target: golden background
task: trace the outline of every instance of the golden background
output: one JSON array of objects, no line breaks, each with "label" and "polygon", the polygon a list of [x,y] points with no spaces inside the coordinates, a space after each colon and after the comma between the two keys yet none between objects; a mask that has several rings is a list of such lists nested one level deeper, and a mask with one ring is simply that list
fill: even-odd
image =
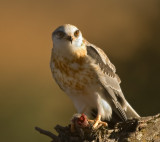
[{"label": "golden background", "polygon": [[159,85],[160,77],[159,73],[160,71],[160,0],[132,0],[112,1],[102,0],[96,1],[90,0],[86,1],[66,0],[68,1],[52,0],[0,0],[0,142],[39,142],[50,141],[50,139],[41,135],[34,130],[35,125],[51,131],[56,124],[67,125],[70,121],[72,114],[76,112],[72,103],[68,97],[62,92],[53,80],[49,67],[50,55],[52,44],[51,34],[55,28],[65,23],[75,24],[80,29],[87,40],[104,49],[110,59],[117,68],[117,72],[121,78],[122,82],[122,89],[127,99],[141,116],[152,115],[160,112],[160,89]]}]

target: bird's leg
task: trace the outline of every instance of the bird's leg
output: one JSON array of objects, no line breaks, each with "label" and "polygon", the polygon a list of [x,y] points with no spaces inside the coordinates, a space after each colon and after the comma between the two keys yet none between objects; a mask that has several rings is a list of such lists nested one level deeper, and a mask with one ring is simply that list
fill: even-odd
[{"label": "bird's leg", "polygon": [[105,127],[109,125],[105,122],[101,121],[101,115],[98,114],[95,120],[88,120],[89,122],[94,123],[93,128],[96,128],[99,124],[105,126]]},{"label": "bird's leg", "polygon": [[95,120],[95,124],[94,122],[93,128],[96,128],[101,121],[101,115],[97,115],[97,116]]},{"label": "bird's leg", "polygon": [[71,128],[70,129],[72,133],[75,132],[75,127],[73,121],[71,124]]}]

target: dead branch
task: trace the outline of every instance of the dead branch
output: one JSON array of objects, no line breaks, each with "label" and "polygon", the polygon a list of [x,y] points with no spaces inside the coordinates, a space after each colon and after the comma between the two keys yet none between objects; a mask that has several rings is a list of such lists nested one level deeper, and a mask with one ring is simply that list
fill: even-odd
[{"label": "dead branch", "polygon": [[105,128],[104,126],[100,126],[99,128],[94,130],[92,127],[92,124],[88,123],[83,124],[80,118],[80,117],[75,116],[77,117],[71,120],[74,125],[74,132],[71,132],[71,125],[65,126],[65,127],[58,125],[54,129],[58,132],[58,136],[57,136],[50,132],[37,127],[36,126],[36,130],[40,132],[40,133],[50,137],[52,140],[52,142],[143,142],[141,141],[148,142],[160,142],[160,114],[154,116],[142,117],[138,119],[131,119],[124,122],[117,123],[113,129]]}]

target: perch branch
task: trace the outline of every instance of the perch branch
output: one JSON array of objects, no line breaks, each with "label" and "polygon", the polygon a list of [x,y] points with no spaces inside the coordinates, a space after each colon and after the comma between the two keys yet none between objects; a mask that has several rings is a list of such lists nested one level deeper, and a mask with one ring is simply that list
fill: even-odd
[{"label": "perch branch", "polygon": [[[131,119],[124,122],[117,123],[113,129],[110,129],[103,126],[101,126],[97,129],[93,129],[92,124],[88,122],[86,116],[82,114],[83,115],[77,115],[73,117],[71,124],[65,127],[58,125],[54,129],[58,132],[58,136],[57,136],[50,132],[37,127],[36,126],[36,130],[45,135],[49,136],[52,140],[52,142],[98,142],[96,141],[103,142],[142,142],[140,141],[148,142],[152,141],[153,142],[159,142],[160,140],[160,114],[153,116],[143,117],[136,119]],[[71,128],[74,128],[73,131],[71,131]]]}]

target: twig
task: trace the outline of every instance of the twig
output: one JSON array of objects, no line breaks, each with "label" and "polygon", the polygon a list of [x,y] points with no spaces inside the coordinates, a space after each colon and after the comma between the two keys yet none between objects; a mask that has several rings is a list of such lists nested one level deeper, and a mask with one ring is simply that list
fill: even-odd
[{"label": "twig", "polygon": [[58,137],[54,134],[49,131],[44,130],[38,127],[35,127],[35,131],[36,130],[42,134],[43,134],[50,137],[51,138],[56,141],[58,140]]}]

